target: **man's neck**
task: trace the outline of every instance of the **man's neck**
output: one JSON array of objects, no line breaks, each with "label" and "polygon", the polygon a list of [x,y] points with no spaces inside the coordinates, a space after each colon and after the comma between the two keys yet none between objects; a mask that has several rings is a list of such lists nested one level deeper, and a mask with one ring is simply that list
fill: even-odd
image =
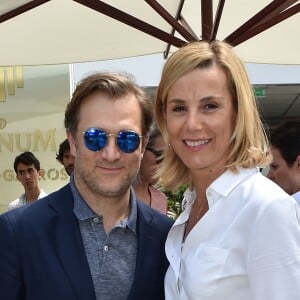
[{"label": "man's neck", "polygon": [[41,189],[38,187],[36,187],[36,188],[32,190],[26,191],[25,192],[26,203],[30,203],[38,199],[39,196],[41,192]]},{"label": "man's neck", "polygon": [[127,217],[129,213],[130,209],[130,188],[122,194],[115,196],[111,196],[93,192],[84,184],[83,185],[81,181],[77,181],[75,176],[74,182],[79,193],[84,200],[95,213],[102,216],[103,220],[104,226],[106,233],[110,232],[111,229],[114,228],[117,223]]},{"label": "man's neck", "polygon": [[127,217],[129,213],[130,207],[129,197],[129,193],[118,199],[112,198],[98,198],[97,201],[90,201],[86,199],[85,200],[92,209],[94,211],[99,215],[102,215],[105,230],[108,234],[112,228],[114,228],[117,223]]}]

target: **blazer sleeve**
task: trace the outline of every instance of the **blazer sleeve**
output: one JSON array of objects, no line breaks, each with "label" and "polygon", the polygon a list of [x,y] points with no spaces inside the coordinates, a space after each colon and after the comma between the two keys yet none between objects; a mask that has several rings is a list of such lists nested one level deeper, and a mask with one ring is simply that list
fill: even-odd
[{"label": "blazer sleeve", "polygon": [[8,213],[0,215],[0,281],[0,287],[1,299],[7,299],[12,300],[23,299],[23,289],[21,280],[20,275],[20,268],[19,257],[18,252],[22,250],[17,248],[16,243],[15,237]]}]

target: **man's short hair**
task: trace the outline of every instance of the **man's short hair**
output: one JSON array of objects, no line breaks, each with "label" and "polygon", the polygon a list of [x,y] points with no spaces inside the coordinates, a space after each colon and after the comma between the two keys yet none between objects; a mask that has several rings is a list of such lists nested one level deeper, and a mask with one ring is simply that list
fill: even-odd
[{"label": "man's short hair", "polygon": [[59,162],[63,163],[63,157],[66,152],[70,152],[70,145],[68,139],[65,139],[64,141],[60,143],[58,153],[56,154],[56,158]]},{"label": "man's short hair", "polygon": [[17,175],[17,168],[19,163],[22,163],[28,166],[32,164],[33,164],[36,170],[39,171],[40,171],[40,161],[36,158],[32,152],[28,151],[26,151],[17,156],[14,161],[14,169]]},{"label": "man's short hair", "polygon": [[91,75],[81,80],[76,87],[71,100],[68,104],[65,113],[65,118],[64,122],[66,130],[72,134],[75,137],[77,129],[79,114],[82,104],[89,95],[99,92],[104,94],[114,99],[132,94],[137,99],[141,109],[142,119],[142,135],[146,136],[149,132],[153,117],[152,107],[152,103],[146,94],[144,90],[137,85],[132,77],[128,74],[122,73],[123,74],[104,72],[100,72]]},{"label": "man's short hair", "polygon": [[292,166],[295,161],[300,153],[300,121],[296,120],[285,120],[275,127],[271,132],[271,144],[280,152],[283,159],[287,162],[288,166]]}]

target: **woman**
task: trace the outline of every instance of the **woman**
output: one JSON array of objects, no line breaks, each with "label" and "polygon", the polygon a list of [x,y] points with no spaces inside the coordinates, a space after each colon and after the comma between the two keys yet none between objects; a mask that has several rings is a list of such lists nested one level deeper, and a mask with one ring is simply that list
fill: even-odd
[{"label": "woman", "polygon": [[158,168],[165,147],[165,143],[160,132],[160,131],[156,125],[153,125],[150,131],[148,143],[142,159],[140,169],[137,177],[134,184],[134,188],[136,197],[151,207],[164,214],[168,213],[167,212],[167,198],[165,194],[160,190],[156,186],[158,180],[154,176]]},{"label": "woman", "polygon": [[165,279],[165,291],[166,299],[237,300],[292,300],[300,299],[300,212],[295,201],[275,184],[261,174],[258,167],[262,167],[270,162],[269,145],[258,112],[250,83],[243,65],[228,44],[219,41],[208,43],[203,41],[190,44],[180,49],[169,58],[164,67],[155,102],[156,118],[162,133],[169,146],[158,174],[166,188],[173,189],[186,183],[190,186],[185,195],[186,208],[176,221],[169,233],[166,243],[166,251],[170,264]]}]

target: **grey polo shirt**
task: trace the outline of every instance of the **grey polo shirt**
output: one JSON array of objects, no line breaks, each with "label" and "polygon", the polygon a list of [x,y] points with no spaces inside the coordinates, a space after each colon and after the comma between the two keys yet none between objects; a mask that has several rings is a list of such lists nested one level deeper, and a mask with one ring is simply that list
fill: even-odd
[{"label": "grey polo shirt", "polygon": [[74,199],[74,212],[78,220],[81,234],[94,286],[96,298],[98,300],[118,300],[127,299],[131,287],[134,279],[138,241],[136,233],[137,207],[136,200],[131,191],[130,208],[129,216],[112,229],[109,234],[105,233],[102,216],[93,212],[79,193],[74,183],[74,179],[72,174],[70,184]]}]

